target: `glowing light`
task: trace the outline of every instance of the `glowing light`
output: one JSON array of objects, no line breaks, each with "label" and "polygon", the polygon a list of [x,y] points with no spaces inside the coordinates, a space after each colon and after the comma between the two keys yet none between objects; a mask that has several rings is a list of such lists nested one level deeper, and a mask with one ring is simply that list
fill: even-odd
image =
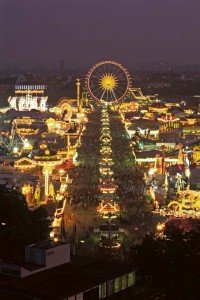
[{"label": "glowing light", "polygon": [[49,155],[50,153],[51,152],[47,149],[46,151],[45,149],[45,155]]},{"label": "glowing light", "polygon": [[26,149],[32,149],[32,147],[28,140],[26,138],[25,141],[23,143],[23,147]]},{"label": "glowing light", "polygon": [[64,174],[65,173],[64,169],[60,169],[59,172],[59,174]]},{"label": "glowing light", "polygon": [[155,174],[156,173],[156,169],[155,168],[151,168],[151,170],[150,168],[148,174],[151,176]]},{"label": "glowing light", "polygon": [[156,228],[158,231],[162,231],[165,227],[165,224],[163,223],[158,223],[156,227]]},{"label": "glowing light", "polygon": [[18,147],[14,147],[13,149],[13,153],[16,154],[18,153],[19,149]]},{"label": "glowing light", "polygon": [[189,168],[188,167],[185,171],[185,174],[187,178],[190,178],[191,173]]}]

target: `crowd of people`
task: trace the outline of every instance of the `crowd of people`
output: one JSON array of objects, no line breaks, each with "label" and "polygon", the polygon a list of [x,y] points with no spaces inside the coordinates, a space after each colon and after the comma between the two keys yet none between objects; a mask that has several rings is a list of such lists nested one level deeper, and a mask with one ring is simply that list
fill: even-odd
[{"label": "crowd of people", "polygon": [[78,154],[77,159],[78,164],[71,174],[73,181],[71,186],[69,190],[70,197],[72,198],[73,203],[82,203],[88,206],[93,207],[97,206],[98,196],[98,189],[97,189],[99,178],[99,172],[98,163],[100,144],[99,140],[100,136],[100,120],[101,116],[100,114],[100,110],[96,110],[91,112],[88,116],[88,121],[86,129],[83,136],[81,145],[78,150]]},{"label": "crowd of people", "polygon": [[[141,229],[144,234],[145,230],[145,220],[144,216],[146,207],[145,203],[143,174],[137,167],[135,164],[135,159],[130,146],[130,139],[118,112],[109,108],[110,129],[112,138],[111,142],[112,156],[114,163],[111,167],[113,174],[115,183],[118,187],[114,199],[120,206],[120,214],[117,223],[123,227],[126,223],[128,230],[136,232],[132,229],[136,228],[137,235],[141,234],[139,229],[141,223],[144,225]],[[69,190],[70,203],[72,204],[73,209],[76,209],[80,210],[80,206],[84,210],[90,211],[94,218],[98,217],[96,214],[96,208],[100,202],[100,192],[98,188],[100,178],[99,163],[101,156],[101,142],[100,138],[101,134],[101,108],[97,109],[88,115],[88,122],[83,136],[81,145],[78,150],[77,165],[71,172],[71,176],[73,180]],[[133,236],[131,233],[131,239]]]},{"label": "crowd of people", "polygon": [[135,163],[135,159],[132,150],[130,146],[130,139],[127,132],[125,127],[117,111],[111,111],[111,117],[110,122],[112,133],[112,145],[114,160],[115,163],[113,167],[115,176],[115,181],[118,186],[117,194],[123,206],[124,211],[131,216],[132,215],[144,212],[145,204],[143,175],[141,171],[136,167]]}]

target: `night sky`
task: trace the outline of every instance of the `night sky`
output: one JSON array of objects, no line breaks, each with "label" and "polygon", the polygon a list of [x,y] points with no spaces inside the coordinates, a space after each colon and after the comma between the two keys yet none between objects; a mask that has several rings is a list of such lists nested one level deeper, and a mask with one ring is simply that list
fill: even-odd
[{"label": "night sky", "polygon": [[37,63],[53,65],[58,65],[59,61],[63,59],[67,66],[83,66],[90,65],[101,59],[115,59],[128,64],[163,62],[174,63],[200,63],[200,0],[0,0],[0,64],[13,63],[24,65]]}]

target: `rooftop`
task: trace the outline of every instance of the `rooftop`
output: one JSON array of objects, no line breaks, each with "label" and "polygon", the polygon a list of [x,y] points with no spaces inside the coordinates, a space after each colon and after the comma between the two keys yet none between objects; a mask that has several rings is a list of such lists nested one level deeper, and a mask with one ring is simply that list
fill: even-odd
[{"label": "rooftop", "polygon": [[53,241],[46,240],[48,241],[44,241],[40,243],[29,245],[28,247],[36,248],[39,249],[46,250],[60,246],[64,245],[66,243],[58,242],[54,243]]},{"label": "rooftop", "polygon": [[82,291],[85,291],[104,282],[123,275],[133,271],[134,267],[129,265],[116,262],[103,261],[90,258],[76,256],[72,258],[71,262],[36,274],[25,278],[17,278],[5,275],[0,275],[0,287],[8,290],[10,289],[23,294],[39,297],[45,297],[45,299],[59,299],[76,294]]},{"label": "rooftop", "polygon": [[157,121],[153,120],[145,119],[142,118],[132,121],[132,123],[128,128],[129,130],[138,129],[136,128],[147,129],[159,129],[159,123]]},{"label": "rooftop", "polygon": [[[146,150],[138,151],[135,153],[138,160],[138,158],[155,158],[158,154],[161,158],[163,156],[162,151],[156,150],[157,149],[154,149],[150,150]],[[175,152],[175,154],[171,152],[167,152],[166,150],[165,154],[165,158],[176,158],[177,156]]]}]

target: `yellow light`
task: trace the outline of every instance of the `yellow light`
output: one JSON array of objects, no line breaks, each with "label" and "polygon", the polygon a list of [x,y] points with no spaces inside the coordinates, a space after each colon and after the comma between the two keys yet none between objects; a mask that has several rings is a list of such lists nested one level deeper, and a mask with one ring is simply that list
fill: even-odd
[{"label": "yellow light", "polygon": [[157,170],[154,168],[149,169],[149,172],[148,172],[150,176],[154,175],[155,174]]},{"label": "yellow light", "polygon": [[26,139],[23,144],[24,148],[27,149],[32,149],[32,146],[27,139]]},{"label": "yellow light", "polygon": [[45,152],[45,155],[49,155],[50,153],[49,149],[48,151],[47,149]]},{"label": "yellow light", "polygon": [[165,227],[165,224],[163,223],[158,223],[156,227],[156,228],[158,231],[162,231]]},{"label": "yellow light", "polygon": [[19,150],[18,147],[14,147],[13,149],[13,153],[16,154],[17,154]]},{"label": "yellow light", "polygon": [[190,169],[188,167],[185,171],[185,174],[187,178],[189,178],[191,174]]},{"label": "yellow light", "polygon": [[114,77],[110,75],[107,75],[103,77],[101,81],[101,83],[102,87],[106,90],[112,90],[116,85],[116,81]]}]

